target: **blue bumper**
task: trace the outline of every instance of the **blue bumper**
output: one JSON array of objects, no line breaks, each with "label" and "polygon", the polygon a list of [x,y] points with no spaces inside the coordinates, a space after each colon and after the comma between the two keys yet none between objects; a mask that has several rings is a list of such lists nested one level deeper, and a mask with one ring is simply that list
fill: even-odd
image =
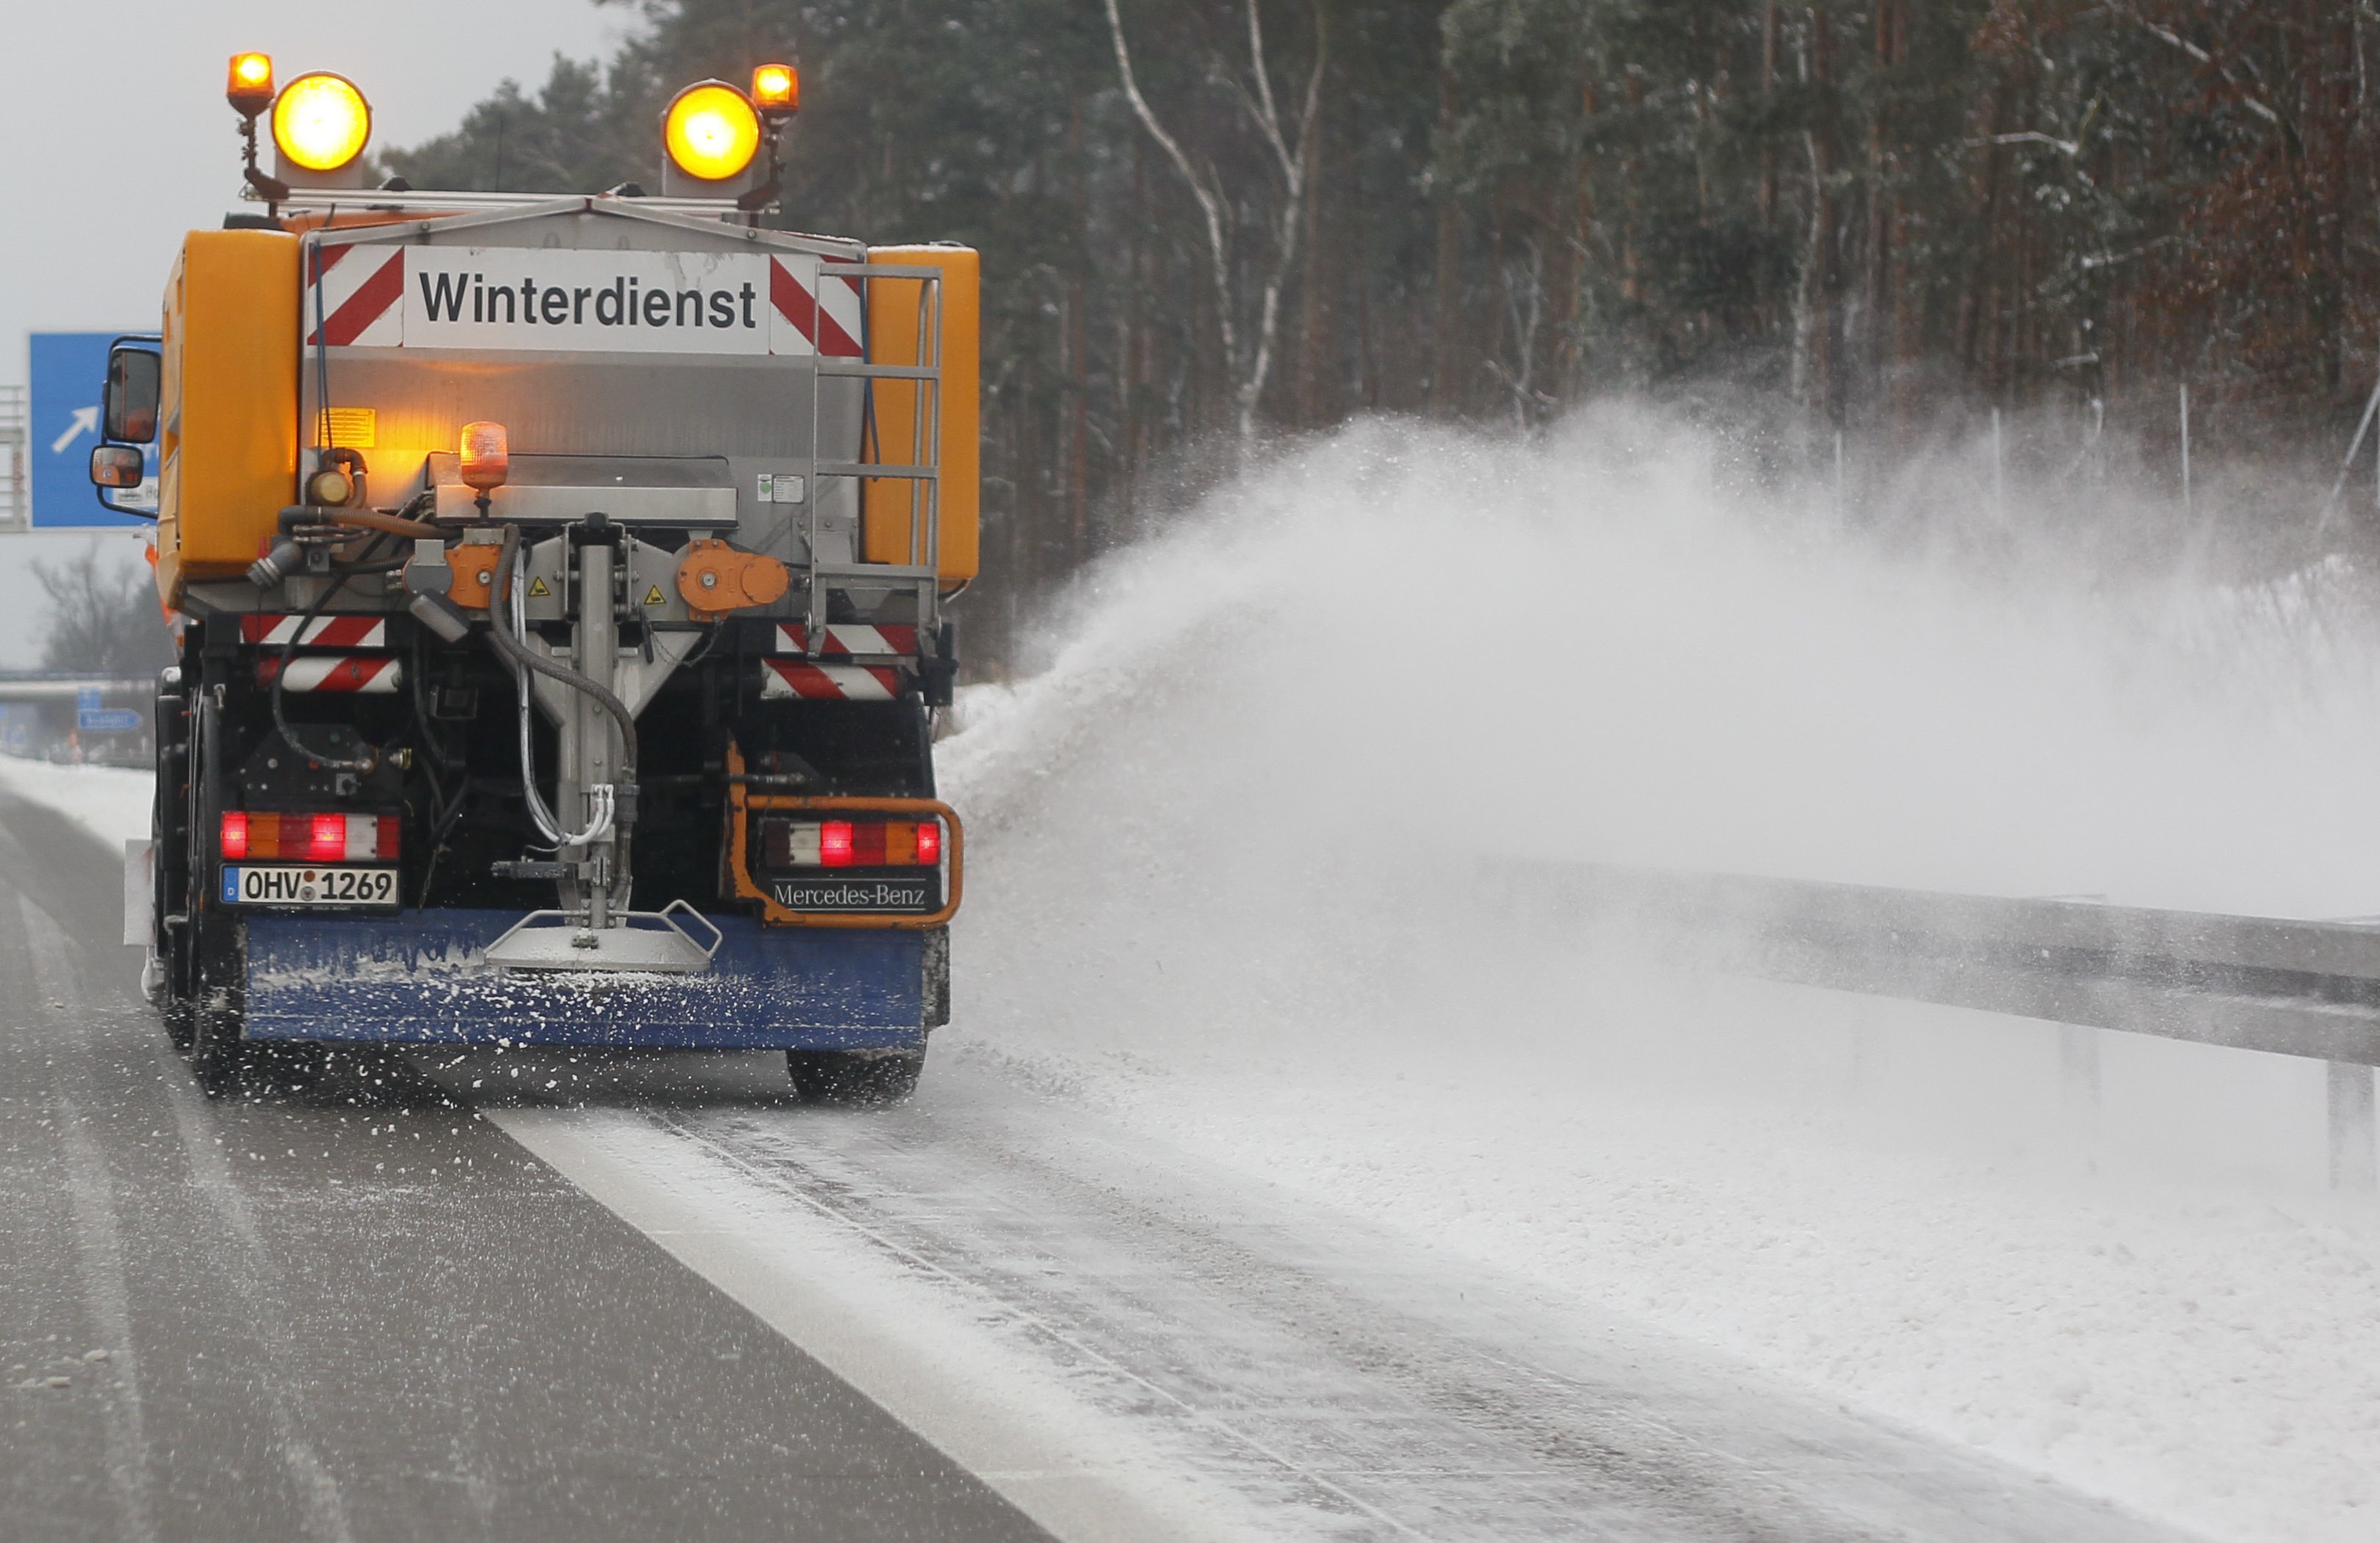
[{"label": "blue bumper", "polygon": [[769,929],[745,917],[711,917],[725,936],[709,973],[698,976],[611,974],[592,977],[508,972],[486,966],[482,951],[519,917],[513,912],[433,909],[390,917],[253,915],[248,919],[246,1032],[248,1039],[457,1044],[529,1044],[766,1049],[895,1049],[922,1047],[924,1003],[922,934],[909,930]]}]

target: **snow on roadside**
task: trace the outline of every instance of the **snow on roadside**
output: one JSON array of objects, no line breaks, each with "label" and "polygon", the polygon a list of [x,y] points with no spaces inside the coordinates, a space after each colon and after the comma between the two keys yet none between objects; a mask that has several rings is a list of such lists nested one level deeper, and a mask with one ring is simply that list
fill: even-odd
[{"label": "snow on roadside", "polygon": [[1297,1195],[1397,1230],[1448,1273],[1520,1277],[1548,1306],[1616,1310],[2215,1537],[2366,1540],[2380,1506],[2380,1225],[2364,1210],[2309,1192],[2159,1180],[2111,1158],[2073,1151],[2021,1114],[2002,1138],[1878,1117],[1811,1077],[1781,1077],[1766,1097],[1738,1085],[1702,1088],[1628,1065],[1609,1037],[1673,1035],[1687,1003],[1843,1067],[1840,1017],[1872,1014],[1877,1039],[1922,1056],[1937,1032],[2006,1032],[1928,1009],[1846,1003],[1751,985],[1711,990],[1670,983],[1630,1008],[1548,1009],[1538,1029],[1448,1014],[1436,1039],[1414,1018],[1346,1023],[1250,1018],[1277,1040],[1225,1030],[1230,1053],[1183,1048],[1245,1007],[1214,1000],[1188,1013],[1146,998],[1111,1042],[1089,1049],[1076,1033],[1035,1031],[1014,1003],[987,1004],[941,1052],[982,1056],[1132,1129]]},{"label": "snow on roadside", "polygon": [[1613,1307],[2212,1536],[2350,1542],[2380,1527],[2380,1212],[2321,1189],[2322,1070],[2285,1059],[2100,1035],[2107,1090],[2095,1124],[2063,1107],[2052,1026],[1757,983],[1689,978],[1527,940],[1464,911],[1459,859],[1485,848],[2015,893],[2095,892],[2143,902],[2317,915],[2380,910],[2380,822],[2365,792],[2380,757],[2363,642],[2329,638],[2350,667],[2302,658],[2288,627],[2243,632],[2211,590],[2135,606],[2047,582],[1997,600],[1941,572],[1766,538],[1714,485],[1707,456],[1635,423],[1645,455],[1618,467],[1589,447],[1485,445],[1455,435],[1358,431],[1266,470],[1198,520],[1095,574],[1042,674],[969,692],[942,758],[945,793],[969,818],[969,899],[953,932],[956,1018],[937,1053],[981,1059],[1034,1096],[1076,1101],[1208,1160],[1400,1230],[1449,1269],[1521,1276],[1548,1301]]},{"label": "snow on roadside", "polygon": [[150,772],[116,767],[55,763],[0,754],[0,788],[62,813],[118,854],[126,840],[146,840],[150,834],[153,781]]}]

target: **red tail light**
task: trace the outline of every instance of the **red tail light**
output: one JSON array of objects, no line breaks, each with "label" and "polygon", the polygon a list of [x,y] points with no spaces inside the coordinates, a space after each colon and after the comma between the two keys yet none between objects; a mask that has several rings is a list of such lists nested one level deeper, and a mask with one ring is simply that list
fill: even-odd
[{"label": "red tail light", "polygon": [[285,814],[269,811],[227,811],[221,817],[220,851],[225,860],[272,859],[316,863],[395,861],[400,854],[401,820],[393,816],[331,814]]},{"label": "red tail light", "polygon": [[764,866],[772,869],[826,868],[932,867],[940,864],[942,835],[940,822],[768,820],[760,824],[760,852]]}]

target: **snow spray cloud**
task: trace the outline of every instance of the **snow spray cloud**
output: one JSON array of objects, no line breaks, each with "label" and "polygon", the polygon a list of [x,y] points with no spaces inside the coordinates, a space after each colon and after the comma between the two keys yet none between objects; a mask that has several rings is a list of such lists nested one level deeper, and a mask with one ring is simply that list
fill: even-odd
[{"label": "snow spray cloud", "polygon": [[[2255,587],[2092,573],[2072,555],[2091,543],[1878,541],[1833,518],[1830,490],[1765,486],[1720,438],[1639,410],[1612,410],[1529,442],[1393,422],[1366,424],[1254,470],[1165,532],[1097,567],[1048,632],[1048,665],[1015,686],[970,687],[942,757],[946,791],[969,818],[970,899],[955,930],[960,1037],[1094,1088],[1229,1086],[1249,1064],[1320,1096],[1360,1066],[1389,1110],[1405,1087],[1447,1087],[1455,1060],[1486,1051],[1552,1085],[1586,1090],[1624,1067],[1707,1088],[1715,1076],[1757,1100],[1837,1097],[1864,1022],[1916,1023],[1888,1002],[1746,1008],[1689,977],[1637,968],[1482,910],[1472,857],[1505,855],[2301,916],[2380,913],[2380,701],[2371,629],[2352,620],[2353,575],[2324,570]],[[1891,1029],[1902,1087],[1991,1128],[1985,1074],[2029,1089],[2043,1079],[2023,1036],[1938,1037]],[[2034,508],[2034,526],[2073,525],[2087,510]]]},{"label": "snow spray cloud", "polygon": [[2248,589],[2167,576],[2133,584],[2078,574],[2049,552],[1974,562],[1887,553],[1825,516],[1825,493],[1757,486],[1721,440],[1637,409],[1613,409],[1530,443],[1388,422],[1364,425],[1249,475],[1168,533],[1101,565],[1052,629],[1050,667],[1020,686],[978,691],[946,764],[994,841],[1010,828],[1076,852],[1085,882],[1148,855],[1181,854],[1217,893],[1278,892],[1298,872],[1405,871],[1478,850],[2005,893],[2095,893],[2129,903],[2320,916],[2380,912],[2380,707],[2370,628],[2336,623],[2342,576],[2320,571]]}]

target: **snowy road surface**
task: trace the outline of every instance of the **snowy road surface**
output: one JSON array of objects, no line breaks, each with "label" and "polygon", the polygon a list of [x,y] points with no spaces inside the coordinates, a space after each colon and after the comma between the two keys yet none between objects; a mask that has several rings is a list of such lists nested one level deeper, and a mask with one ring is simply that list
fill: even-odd
[{"label": "snowy road surface", "polygon": [[299,1099],[211,1104],[195,1094],[132,989],[133,955],[115,942],[117,883],[103,849],[51,811],[0,798],[0,1144],[7,1226],[0,1264],[0,1350],[10,1368],[0,1501],[14,1537],[1093,1537],[2138,1538],[2176,1536],[2053,1484],[1609,1317],[1565,1307],[1069,1107],[1038,1100],[988,1062],[949,1060],[916,1103],[889,1114],[824,1113],[783,1105],[772,1059],[392,1061]]}]

